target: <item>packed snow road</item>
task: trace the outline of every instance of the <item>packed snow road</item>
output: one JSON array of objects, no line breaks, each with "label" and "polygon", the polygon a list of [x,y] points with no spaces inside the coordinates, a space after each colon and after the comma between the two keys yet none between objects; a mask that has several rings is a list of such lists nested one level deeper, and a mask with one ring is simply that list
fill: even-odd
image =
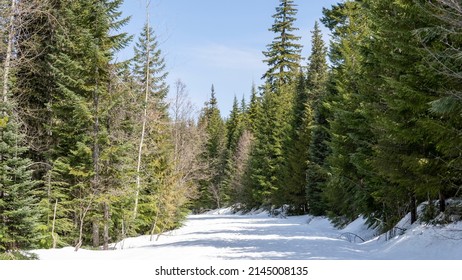
[{"label": "packed snow road", "polygon": [[[462,259],[462,228],[461,224],[438,228],[419,225],[409,228],[405,234],[388,241],[385,240],[384,236],[373,238],[373,231],[368,230],[361,218],[343,230],[335,229],[327,219],[306,216],[282,218],[273,218],[264,213],[249,215],[225,215],[214,213],[214,214],[190,216],[182,228],[163,235],[156,241],[156,236],[150,242],[150,236],[130,238],[112,246],[117,250],[101,251],[80,250],[75,253],[72,247],[53,250],[37,250],[40,259],[49,260],[59,259],[110,260],[118,259],[141,260],[202,260],[206,259],[225,260],[259,260],[264,259],[268,260],[345,259],[359,260],[364,259]],[[346,240],[350,232],[370,241],[357,243]]]}]

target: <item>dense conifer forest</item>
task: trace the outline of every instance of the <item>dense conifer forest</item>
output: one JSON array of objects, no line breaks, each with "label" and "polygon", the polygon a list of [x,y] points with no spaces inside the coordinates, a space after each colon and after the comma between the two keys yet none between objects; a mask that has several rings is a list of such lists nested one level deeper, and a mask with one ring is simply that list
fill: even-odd
[{"label": "dense conifer forest", "polygon": [[[229,116],[223,119],[216,95],[220,90],[211,85],[209,100],[196,117],[186,95],[186,85],[181,81],[168,85],[165,59],[147,13],[145,27],[133,36],[119,31],[130,19],[121,17],[121,0],[0,0],[0,111],[0,254],[35,248],[55,248],[67,246],[108,249],[109,244],[130,236],[155,235],[178,227],[188,214],[233,205],[242,211],[257,208],[277,209],[282,207],[291,215],[309,214],[328,217],[340,227],[362,215],[382,231],[387,231],[408,212],[416,222],[418,203],[430,201],[425,211],[428,218],[458,210],[447,206],[446,199],[461,196],[462,176],[462,4],[455,0],[346,0],[324,9],[322,19],[314,24],[310,41],[305,42],[296,35],[297,6],[295,0],[275,0],[274,24],[268,27],[275,37],[263,52],[267,69],[262,78],[262,86],[249,85],[250,100],[235,100]],[[132,40],[136,42],[133,59],[117,62],[114,56]],[[331,42],[323,42],[320,28],[321,23],[331,31]],[[300,55],[303,45],[311,45],[311,54],[305,58]],[[167,102],[167,94],[174,97]]]}]

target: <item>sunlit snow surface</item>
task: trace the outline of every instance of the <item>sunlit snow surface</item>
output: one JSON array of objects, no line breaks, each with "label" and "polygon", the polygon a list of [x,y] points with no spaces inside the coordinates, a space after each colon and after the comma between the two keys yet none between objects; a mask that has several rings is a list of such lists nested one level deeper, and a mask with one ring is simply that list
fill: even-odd
[{"label": "sunlit snow surface", "polygon": [[[115,250],[103,251],[93,251],[81,249],[76,253],[72,247],[53,250],[34,250],[42,260],[67,260],[71,259],[92,260],[203,260],[207,259],[218,260],[321,260],[326,259],[331,260],[398,259],[418,260],[425,259],[447,259],[462,260],[462,222],[446,226],[406,225],[406,217],[400,224],[407,229],[406,233],[387,240],[384,235],[374,237],[374,231],[364,226],[364,220],[360,218],[342,230],[335,229],[327,219],[307,216],[280,218],[271,217],[264,212],[247,215],[232,215],[227,211],[221,210],[202,215],[190,215],[183,228],[161,235],[158,241],[155,236],[151,242],[149,236],[130,238],[111,246]],[[354,234],[365,240],[365,243],[356,238],[345,238]]]}]

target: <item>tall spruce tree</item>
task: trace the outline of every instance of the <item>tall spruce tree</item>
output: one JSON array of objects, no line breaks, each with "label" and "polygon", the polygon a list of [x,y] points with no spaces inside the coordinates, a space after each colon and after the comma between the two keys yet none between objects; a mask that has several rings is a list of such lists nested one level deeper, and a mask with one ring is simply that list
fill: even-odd
[{"label": "tall spruce tree", "polygon": [[[413,1],[405,1],[406,5],[398,5],[392,1],[368,1],[368,14],[373,23],[372,28],[374,33],[371,39],[371,53],[374,55],[369,57],[368,72],[381,77],[370,84],[375,84],[384,106],[376,113],[381,115],[374,122],[375,133],[379,136],[374,149],[376,156],[373,162],[376,171],[398,187],[394,190],[380,193],[384,199],[394,200],[394,203],[401,203],[401,212],[411,212],[411,223],[417,220],[417,205],[420,201],[433,197],[438,198],[438,193],[442,191],[447,183],[439,174],[445,173],[445,163],[440,160],[443,155],[433,139],[440,136],[439,119],[430,113],[430,104],[439,98],[443,80],[440,76],[425,65],[423,58],[424,51],[415,33],[416,29],[428,27],[436,20],[421,12],[420,7],[422,3],[417,3]],[[390,227],[399,217],[396,213],[394,219],[390,220]],[[436,41],[436,45],[441,43]]]},{"label": "tall spruce tree", "polygon": [[138,92],[139,113],[138,146],[138,150],[136,164],[136,180],[133,215],[133,219],[137,218],[138,212],[139,200],[143,194],[147,195],[147,201],[143,203],[144,209],[139,209],[144,212],[145,217],[140,217],[140,221],[144,221],[144,229],[140,232],[147,232],[151,226],[153,218],[159,215],[160,205],[163,203],[161,193],[163,194],[167,185],[166,179],[172,164],[169,153],[172,152],[171,147],[168,143],[170,142],[167,126],[168,120],[168,116],[165,98],[168,92],[168,87],[165,81],[168,74],[165,70],[166,65],[153,30],[150,26],[148,16],[148,21],[145,25],[138,41],[135,47],[134,70],[135,75],[138,80]]},{"label": "tall spruce tree", "polygon": [[[443,80],[440,91],[440,96],[436,100],[432,101],[430,111],[435,115],[440,117],[438,122],[436,124],[439,128],[440,134],[434,136],[433,141],[439,144],[435,145],[440,153],[445,156],[440,160],[445,162],[444,183],[447,186],[440,190],[439,201],[440,199],[439,207],[441,212],[445,212],[445,198],[454,195],[454,191],[461,185],[462,172],[462,157],[460,153],[462,146],[462,140],[460,132],[462,129],[460,112],[462,108],[462,91],[460,81],[462,78],[462,71],[460,65],[460,58],[462,54],[460,47],[462,40],[460,36],[462,24],[462,5],[456,1],[438,0],[433,3],[426,3],[420,7],[423,14],[428,14],[434,21],[426,27],[415,30],[419,40],[426,50],[424,57],[427,65],[434,70],[434,74],[438,76]],[[438,117],[433,120],[438,121]]]},{"label": "tall spruce tree", "polygon": [[372,146],[376,140],[371,123],[374,117],[370,112],[377,101],[376,97],[370,93],[369,85],[366,79],[367,73],[364,68],[368,46],[366,40],[370,34],[370,22],[367,18],[362,4],[358,1],[348,1],[324,10],[323,23],[331,30],[334,37],[331,44],[330,59],[333,65],[329,89],[333,94],[327,101],[332,113],[328,120],[330,125],[329,132],[330,136],[329,145],[331,152],[327,159],[328,169],[330,176],[323,195],[327,203],[329,216],[340,226],[355,219],[360,215],[366,216],[373,224],[383,217],[384,209],[373,197],[373,193],[377,190],[376,186],[381,180],[379,175],[373,173],[370,163],[373,156]]},{"label": "tall spruce tree", "polygon": [[226,162],[223,185],[225,189],[226,189],[231,200],[234,200],[235,195],[233,194],[237,184],[235,175],[236,175],[237,164],[235,155],[237,151],[240,139],[245,129],[244,124],[244,114],[239,106],[238,101],[236,96],[234,97],[233,106],[229,117],[226,121],[226,133],[227,131],[226,139]]},{"label": "tall spruce tree", "polygon": [[31,160],[26,157],[27,148],[24,144],[24,135],[21,134],[17,118],[12,110],[11,104],[7,101],[3,100],[1,104],[1,108],[2,114],[0,128],[0,252],[29,249],[38,246],[40,238],[38,219],[39,215],[37,204],[39,199],[34,191],[34,187],[37,182],[32,179]]},{"label": "tall spruce tree", "polygon": [[169,120],[165,98],[169,89],[165,81],[168,74],[165,70],[165,62],[158,45],[157,39],[154,35],[152,28],[146,25],[135,49],[135,72],[142,86],[140,92],[143,98],[139,100],[141,110],[140,127],[139,150],[138,155],[137,176],[140,182],[140,208],[140,216],[137,223],[141,232],[160,233],[171,228],[178,223],[176,212],[183,205],[176,199],[180,200],[179,193],[175,193],[174,186],[174,167],[172,139],[168,126]]},{"label": "tall spruce tree", "polygon": [[[286,145],[287,169],[284,182],[285,187],[284,192],[287,197],[287,203],[293,206],[294,213],[303,213],[308,210],[306,190],[307,171],[311,175],[315,166],[310,166],[310,170],[308,170],[309,154],[311,141],[318,138],[314,131],[316,123],[314,114],[319,114],[320,100],[325,93],[325,87],[327,76],[326,49],[322,40],[320,31],[317,21],[314,27],[311,52],[308,69],[308,78],[302,71],[299,74],[293,102],[293,118],[291,128],[291,138]],[[319,196],[310,201],[312,205],[314,201],[320,200]],[[318,143],[316,149],[321,148],[322,143]]]},{"label": "tall spruce tree", "polygon": [[307,210],[305,190],[308,152],[308,148],[310,140],[310,127],[312,120],[312,111],[311,104],[308,99],[306,84],[306,78],[304,72],[299,72],[292,102],[292,120],[289,128],[287,141],[284,145],[284,155],[286,163],[282,174],[281,183],[284,187],[280,189],[279,196],[283,199],[284,203],[291,206],[289,210],[291,214],[298,214],[305,213]]},{"label": "tall spruce tree", "polygon": [[[66,242],[72,242],[77,237],[77,250],[87,239],[93,240],[93,245],[99,244],[99,228],[103,225],[103,238],[105,248],[109,240],[110,208],[109,193],[111,189],[108,179],[113,175],[109,173],[111,161],[107,160],[113,150],[109,137],[108,122],[110,118],[109,109],[113,107],[111,73],[113,68],[111,63],[115,51],[125,46],[127,42],[126,34],[111,34],[113,30],[117,30],[126,23],[128,19],[119,20],[120,12],[118,11],[121,1],[72,1],[61,7],[59,12],[62,23],[55,34],[57,42],[52,53],[49,57],[51,69],[56,84],[52,98],[48,102],[53,118],[51,130],[59,141],[50,152],[53,168],[49,175],[53,180],[50,194],[61,197],[59,208],[64,207],[66,219],[57,217],[64,222],[61,232],[67,237]],[[85,227],[87,223],[92,223],[92,234],[89,239]],[[75,34],[72,40],[67,34]]]},{"label": "tall spruce tree", "polygon": [[195,208],[200,209],[208,209],[219,208],[226,203],[229,198],[227,190],[224,187],[223,181],[226,162],[226,127],[219,110],[214,87],[212,84],[210,100],[205,105],[199,119],[199,126],[203,127],[207,135],[207,141],[205,146],[205,150],[202,156],[202,161],[208,164],[208,168],[207,173],[208,177],[200,183],[199,198],[197,199]]},{"label": "tall spruce tree", "polygon": [[238,202],[242,203],[244,208],[250,209],[261,205],[261,201],[257,194],[258,187],[255,181],[254,175],[256,174],[254,168],[257,163],[255,160],[258,154],[258,150],[256,148],[256,135],[258,134],[258,130],[262,123],[263,119],[262,98],[253,82],[251,89],[250,103],[247,111],[248,127],[248,135],[245,134],[249,141],[245,141],[246,145],[245,153],[246,157],[246,162],[243,167],[241,179],[242,187]]},{"label": "tall spruce tree", "polygon": [[302,46],[297,43],[301,38],[293,34],[294,31],[298,30],[294,25],[296,18],[297,10],[293,0],[279,0],[279,5],[276,9],[276,13],[273,15],[274,23],[269,30],[277,34],[272,43],[267,46],[267,51],[262,52],[266,58],[263,62],[267,63],[269,68],[263,77],[268,82],[273,85],[281,85],[293,81],[295,78],[300,66],[301,55],[300,54]]},{"label": "tall spruce tree", "polygon": [[279,195],[284,192],[283,185],[283,181],[286,161],[285,158],[285,146],[290,137],[290,127],[292,116],[290,111],[293,95],[293,87],[290,85],[284,85],[275,90],[268,84],[261,100],[261,109],[260,118],[256,120],[255,142],[252,148],[252,153],[250,165],[250,184],[253,194],[252,200],[256,203],[261,205],[270,206],[276,205],[281,206],[285,203],[284,196]]},{"label": "tall spruce tree", "polygon": [[38,245],[38,241],[41,237],[38,228],[38,198],[33,188],[37,183],[32,177],[31,160],[24,155],[28,150],[24,142],[25,137],[20,130],[20,125],[16,111],[17,105],[14,101],[11,89],[13,79],[11,78],[13,57],[13,41],[18,31],[16,24],[15,15],[17,13],[15,1],[11,1],[10,5],[6,5],[0,18],[7,19],[2,24],[6,27],[5,36],[6,49],[0,49],[0,53],[4,54],[2,61],[2,79],[1,83],[2,87],[0,106],[0,253],[28,249]]},{"label": "tall spruce tree", "polygon": [[306,177],[307,184],[306,190],[309,212],[315,215],[321,215],[325,213],[326,206],[322,198],[322,194],[327,178],[327,173],[325,167],[325,160],[329,153],[327,142],[329,138],[328,133],[328,124],[327,120],[329,113],[325,105],[328,97],[327,82],[328,76],[326,55],[327,57],[327,50],[322,39],[322,34],[316,21],[313,32],[312,45],[312,49],[309,61],[307,76],[307,86],[310,102],[313,112],[312,126],[307,160],[308,162]]},{"label": "tall spruce tree", "polygon": [[262,111],[261,110],[261,96],[260,96],[254,83],[253,82],[251,89],[251,93],[250,102],[247,114],[248,115],[249,129],[254,135],[257,129],[257,123],[261,118]]}]

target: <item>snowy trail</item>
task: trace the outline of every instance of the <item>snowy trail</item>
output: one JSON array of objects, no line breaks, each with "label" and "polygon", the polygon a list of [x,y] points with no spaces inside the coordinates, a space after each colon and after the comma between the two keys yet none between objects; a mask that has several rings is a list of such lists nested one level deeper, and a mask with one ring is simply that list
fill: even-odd
[{"label": "snowy trail", "polygon": [[167,245],[175,247],[182,246],[189,249],[196,247],[216,249],[220,254],[209,257],[223,259],[323,259],[327,258],[334,259],[349,253],[349,258],[356,258],[360,256],[353,250],[354,245],[339,238],[339,233],[325,220],[316,220],[311,222],[314,226],[308,227],[306,217],[302,218],[283,219],[269,218],[265,215],[260,217],[232,216],[201,216],[191,217],[183,234],[187,234],[191,239],[181,242],[177,242]]},{"label": "snowy trail", "polygon": [[[218,215],[214,214],[190,216],[183,227],[161,236],[158,241],[151,241],[149,236],[130,238],[116,245],[118,250],[100,251],[80,250],[74,253],[73,248],[67,248],[52,250],[39,250],[35,251],[41,259],[48,260],[78,259],[87,260],[203,260],[209,259],[214,260],[259,260],[264,259],[268,260],[347,259],[359,260],[364,259],[462,259],[462,227],[460,223],[448,228],[438,229],[417,226],[411,229],[404,235],[387,242],[375,239],[361,244],[351,243],[341,238],[342,231],[335,229],[326,218],[313,218],[308,216],[292,217],[285,219],[268,217],[265,213],[254,215]],[[361,222],[346,229],[364,235],[369,233]],[[452,234],[451,238],[441,238],[441,231],[445,234]]]}]

